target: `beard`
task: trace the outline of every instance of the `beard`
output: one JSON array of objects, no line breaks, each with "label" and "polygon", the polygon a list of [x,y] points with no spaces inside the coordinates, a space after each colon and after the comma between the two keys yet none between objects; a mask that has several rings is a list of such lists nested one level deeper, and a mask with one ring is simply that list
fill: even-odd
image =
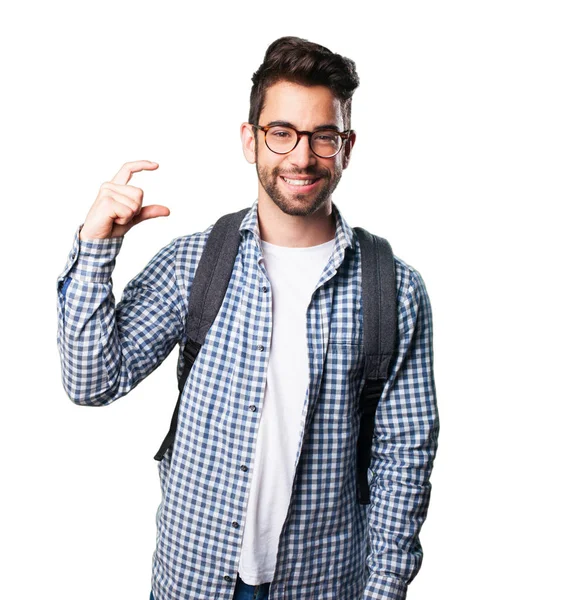
[{"label": "beard", "polygon": [[[324,206],[337,186],[342,176],[342,168],[336,160],[333,174],[329,170],[315,167],[310,167],[304,171],[298,170],[293,170],[281,172],[279,167],[271,168],[260,166],[258,160],[258,155],[256,146],[256,168],[259,180],[264,190],[271,199],[284,213],[294,216],[308,216],[316,212]],[[280,175],[289,176],[305,176],[309,179],[321,178],[318,190],[307,193],[296,193],[284,189],[284,183],[279,183]]]}]

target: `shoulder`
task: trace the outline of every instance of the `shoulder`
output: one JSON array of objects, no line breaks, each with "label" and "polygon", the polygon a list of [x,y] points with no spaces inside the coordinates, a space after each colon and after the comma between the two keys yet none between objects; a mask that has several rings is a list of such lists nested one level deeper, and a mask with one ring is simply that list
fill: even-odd
[{"label": "shoulder", "polygon": [[398,295],[408,293],[411,289],[416,290],[420,290],[420,288],[426,288],[422,277],[419,271],[399,257],[394,255],[395,270],[396,278],[396,283],[399,293]]},{"label": "shoulder", "polygon": [[[392,249],[392,254],[394,259],[395,273],[395,279],[397,302],[400,307],[408,301],[411,295],[425,290],[425,288],[422,277],[418,270],[400,257],[395,254]],[[361,247],[360,235],[355,235],[357,249]],[[385,241],[391,247],[389,241],[379,236],[374,236]]]},{"label": "shoulder", "polygon": [[426,318],[431,318],[431,307],[425,283],[421,274],[417,269],[394,254],[398,308],[400,323],[404,330],[408,330],[414,326],[419,314],[422,313]]},{"label": "shoulder", "polygon": [[187,299],[191,285],[210,233],[214,225],[210,224],[205,230],[176,237],[166,246],[161,251],[169,255],[178,285],[181,294],[183,298]]},{"label": "shoulder", "polygon": [[198,263],[205,246],[209,234],[213,227],[211,224],[207,229],[203,231],[174,238],[169,242],[162,246],[155,254],[147,266],[157,270],[166,272],[172,270],[179,272],[183,272],[194,271]]},{"label": "shoulder", "polygon": [[205,229],[205,230],[198,232],[177,237],[170,242],[169,246],[176,258],[176,262],[186,267],[191,266],[198,263],[204,249],[210,233],[214,225],[212,224]]}]

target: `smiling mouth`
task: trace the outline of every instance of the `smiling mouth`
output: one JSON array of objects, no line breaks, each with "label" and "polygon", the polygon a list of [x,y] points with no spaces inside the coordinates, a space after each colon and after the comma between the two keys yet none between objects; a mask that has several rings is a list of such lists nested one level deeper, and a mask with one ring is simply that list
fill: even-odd
[{"label": "smiling mouth", "polygon": [[302,179],[293,179],[282,176],[283,179],[288,183],[294,185],[309,185],[315,182],[318,178],[314,178],[308,179],[310,178]]},{"label": "smiling mouth", "polygon": [[307,191],[313,188],[322,178],[288,178],[283,176],[279,176],[285,183],[289,188],[294,189],[300,191]]}]

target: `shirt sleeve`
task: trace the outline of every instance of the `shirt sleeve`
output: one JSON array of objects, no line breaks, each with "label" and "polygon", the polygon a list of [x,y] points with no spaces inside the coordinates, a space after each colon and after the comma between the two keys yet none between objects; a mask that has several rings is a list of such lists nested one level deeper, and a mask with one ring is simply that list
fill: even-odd
[{"label": "shirt sleeve", "polygon": [[368,515],[370,547],[367,562],[369,577],[362,600],[405,600],[408,586],[420,569],[423,557],[419,533],[426,516],[431,492],[430,476],[438,445],[439,421],[433,371],[432,318],[430,302],[422,277],[416,270],[412,270],[408,290],[399,307],[399,325],[400,339],[399,350],[393,373],[387,383],[376,414],[375,431],[371,451],[371,463],[370,502]]},{"label": "shirt sleeve", "polygon": [[76,230],[72,247],[64,270],[57,279],[58,309],[58,324],[57,341],[60,358],[63,386],[70,399],[77,404],[92,406],[106,405],[126,394],[161,364],[184,334],[185,310],[176,275],[175,262],[178,238],[160,250],[143,270],[126,285],[121,300],[116,306],[112,288],[112,272],[124,237],[101,240],[79,240],[80,225]]}]

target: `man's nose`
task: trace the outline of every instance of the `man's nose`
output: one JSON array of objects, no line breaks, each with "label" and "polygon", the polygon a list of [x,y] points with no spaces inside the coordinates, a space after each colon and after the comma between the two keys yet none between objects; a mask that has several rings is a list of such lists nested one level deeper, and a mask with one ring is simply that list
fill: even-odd
[{"label": "man's nose", "polygon": [[317,160],[317,156],[313,152],[310,146],[309,139],[309,135],[305,134],[302,134],[296,147],[288,154],[289,161],[293,164],[301,168],[306,168],[307,166],[316,164]]}]

